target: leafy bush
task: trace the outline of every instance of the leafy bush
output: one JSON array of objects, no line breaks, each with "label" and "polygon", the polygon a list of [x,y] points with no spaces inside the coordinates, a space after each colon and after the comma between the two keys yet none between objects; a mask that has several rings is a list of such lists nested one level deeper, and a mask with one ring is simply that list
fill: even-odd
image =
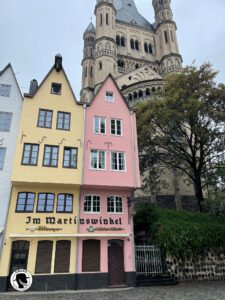
[{"label": "leafy bush", "polygon": [[221,248],[225,251],[225,217],[202,213],[179,212],[175,211],[161,209],[153,207],[150,204],[144,203],[137,208],[135,217],[134,218],[134,227],[136,231],[146,229],[148,234],[151,238],[151,243],[157,245],[167,252],[167,254],[180,258],[185,257],[196,256],[203,253],[207,249]]}]

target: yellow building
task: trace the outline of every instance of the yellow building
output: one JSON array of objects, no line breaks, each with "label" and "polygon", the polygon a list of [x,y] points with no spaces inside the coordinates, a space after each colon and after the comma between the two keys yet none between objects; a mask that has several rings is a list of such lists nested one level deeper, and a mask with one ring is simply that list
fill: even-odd
[{"label": "yellow building", "polygon": [[80,188],[82,178],[84,119],[84,109],[81,104],[77,102],[62,66],[62,57],[58,54],[55,58],[55,63],[39,87],[35,79],[31,83],[29,94],[25,94],[15,157],[12,179],[12,187],[11,198],[0,264],[0,291],[10,289],[9,278],[13,271],[19,269],[27,269],[33,276],[32,290],[74,289],[76,284],[76,258],[78,222],[79,214],[78,208]]}]

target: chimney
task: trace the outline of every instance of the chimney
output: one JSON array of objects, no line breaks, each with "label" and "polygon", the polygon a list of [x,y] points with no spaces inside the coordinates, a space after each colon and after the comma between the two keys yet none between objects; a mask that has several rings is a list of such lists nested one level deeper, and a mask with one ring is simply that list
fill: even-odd
[{"label": "chimney", "polygon": [[62,58],[61,54],[57,54],[55,57],[55,65],[54,66],[57,72],[60,72],[62,69]]},{"label": "chimney", "polygon": [[34,95],[36,91],[38,88],[38,83],[36,79],[34,79],[30,82],[30,86],[29,93],[30,95]]}]

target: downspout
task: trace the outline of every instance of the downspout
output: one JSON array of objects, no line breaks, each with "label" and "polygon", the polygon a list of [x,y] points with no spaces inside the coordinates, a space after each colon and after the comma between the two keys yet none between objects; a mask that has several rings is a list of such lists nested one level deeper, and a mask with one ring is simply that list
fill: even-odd
[{"label": "downspout", "polygon": [[[81,191],[84,181],[84,168],[85,150],[85,132],[86,114],[86,108],[87,106],[85,102],[83,105],[83,128],[82,141],[83,141],[82,145],[83,149],[82,162],[82,168],[81,185],[79,195],[77,210],[78,210],[78,221],[77,228],[78,234],[80,229],[80,224],[79,220],[80,216],[80,211],[81,195]],[[78,260],[79,256],[78,241],[76,244],[76,266],[75,271],[76,269],[76,276],[78,273]],[[77,241],[79,238],[78,236]],[[77,286],[77,281],[76,284]]]}]

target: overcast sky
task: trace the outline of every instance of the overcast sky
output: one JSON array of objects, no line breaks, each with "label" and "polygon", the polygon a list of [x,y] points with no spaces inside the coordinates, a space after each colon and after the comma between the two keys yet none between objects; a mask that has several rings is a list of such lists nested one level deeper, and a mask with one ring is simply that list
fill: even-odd
[{"label": "overcast sky", "polygon": [[[29,83],[31,79],[35,78],[40,82],[52,66],[54,61],[55,54],[61,53],[63,57],[63,63],[65,70],[74,89],[77,99],[79,99],[79,94],[81,87],[81,63],[83,51],[83,33],[93,16],[96,0],[0,0],[0,8],[1,12],[0,23],[0,69],[3,69],[7,63],[11,62],[17,77],[22,92],[27,92],[29,88]],[[210,61],[219,72],[218,81],[225,83],[225,0],[172,0],[172,7],[175,20],[177,24],[177,30],[180,52],[183,57],[184,65],[191,64],[195,59],[197,66],[206,61]],[[135,0],[136,4],[141,14],[152,23],[154,22],[154,14],[151,0]]]}]

